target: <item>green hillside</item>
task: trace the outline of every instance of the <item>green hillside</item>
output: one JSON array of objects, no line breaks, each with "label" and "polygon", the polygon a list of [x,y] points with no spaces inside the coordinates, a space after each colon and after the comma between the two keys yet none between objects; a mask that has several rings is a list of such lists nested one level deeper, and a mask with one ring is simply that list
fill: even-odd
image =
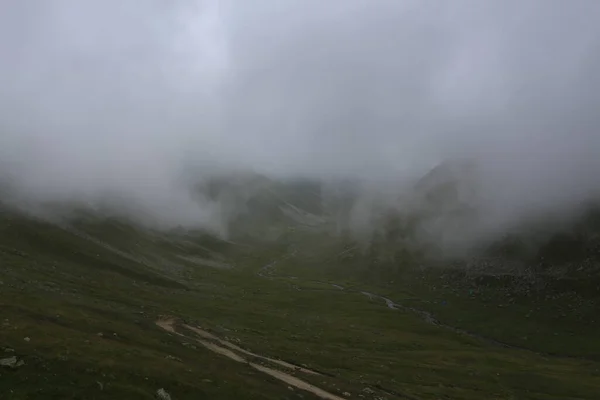
[{"label": "green hillside", "polygon": [[[213,197],[225,196],[241,210],[231,221],[228,238],[218,238],[200,230],[153,230],[124,219],[85,209],[60,218],[43,219],[5,207],[0,214],[0,323],[0,397],[8,399],[68,398],[79,399],[153,399],[161,388],[174,399],[297,399],[320,398],[412,399],[597,399],[600,392],[600,361],[597,262],[597,213],[583,214],[570,229],[534,241],[519,237],[485,245],[477,257],[446,259],[428,256],[427,246],[409,240],[419,220],[407,220],[402,214],[382,213],[385,224],[376,229],[367,243],[335,230],[335,208],[353,196],[332,199],[319,192],[319,186],[307,182],[281,183],[264,179],[260,185],[231,184],[224,180],[211,188]],[[511,259],[517,267],[503,268]],[[534,264],[543,258],[547,264]]]}]

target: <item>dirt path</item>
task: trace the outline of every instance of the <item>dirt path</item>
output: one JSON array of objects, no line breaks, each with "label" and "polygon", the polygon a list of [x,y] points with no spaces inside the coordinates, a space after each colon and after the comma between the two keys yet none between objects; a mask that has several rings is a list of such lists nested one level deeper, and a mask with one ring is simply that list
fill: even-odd
[{"label": "dirt path", "polygon": [[318,375],[322,375],[315,371],[305,368],[280,360],[273,359],[268,357],[259,355],[246,350],[230,342],[221,339],[210,333],[205,331],[198,327],[195,327],[185,324],[184,327],[196,333],[200,336],[207,339],[216,341],[224,346],[241,353],[246,355],[264,360],[284,367],[292,370],[299,371],[309,374]]},{"label": "dirt path", "polygon": [[174,333],[178,335],[182,336],[184,336],[176,332],[174,328],[175,320],[174,318],[165,317],[161,317],[160,319],[155,322],[157,326],[171,333]]},{"label": "dirt path", "polygon": [[284,382],[295,387],[312,393],[324,399],[339,400],[344,400],[344,398],[338,396],[325,391],[315,386],[290,375],[277,370],[272,369],[261,365],[251,363],[250,365],[254,368],[258,370]]},{"label": "dirt path", "polygon": [[[210,333],[199,328],[185,324],[184,327],[197,334],[201,338],[194,338],[197,342],[201,344],[206,348],[218,354],[225,356],[234,361],[242,363],[246,363],[253,368],[271,376],[289,385],[311,393],[323,399],[332,400],[345,400],[344,398],[328,392],[318,387],[287,373],[262,365],[250,362],[236,352],[267,361],[292,370],[299,371],[310,374],[318,374],[318,372],[304,368],[279,360],[277,360],[255,354],[227,341],[221,339]],[[156,325],[166,331],[186,338],[187,336],[176,331],[175,327],[176,319],[171,317],[162,317],[156,321]]]}]

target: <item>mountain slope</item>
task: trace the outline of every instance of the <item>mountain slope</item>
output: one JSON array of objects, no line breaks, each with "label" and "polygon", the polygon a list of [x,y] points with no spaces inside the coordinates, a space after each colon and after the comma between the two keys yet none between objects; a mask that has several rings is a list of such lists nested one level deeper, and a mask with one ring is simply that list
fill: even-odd
[{"label": "mountain slope", "polygon": [[[266,182],[243,197],[241,188],[228,189],[248,207],[231,226],[244,228],[223,239],[202,231],[150,229],[123,218],[85,209],[48,220],[3,207],[0,217],[0,307],[2,318],[0,360],[14,365],[0,368],[0,395],[10,399],[47,398],[151,399],[162,388],[175,399],[221,398],[292,399],[323,398],[323,392],[342,398],[457,399],[595,399],[600,389],[597,309],[598,292],[589,269],[562,277],[540,271],[530,275],[500,274],[493,268],[465,268],[466,261],[442,262],[415,251],[404,238],[412,235],[401,215],[381,213],[385,225],[366,246],[351,236],[337,234],[333,229],[335,208],[327,202],[320,214],[313,187]],[[593,231],[595,218],[585,217],[581,229]],[[157,321],[174,321],[173,332],[156,325]],[[293,377],[291,389],[279,379],[287,374]],[[279,232],[271,238],[263,234],[271,229]],[[546,255],[559,246],[550,242]],[[582,253],[576,251],[568,259],[577,260]],[[227,190],[218,189],[215,199]]]}]

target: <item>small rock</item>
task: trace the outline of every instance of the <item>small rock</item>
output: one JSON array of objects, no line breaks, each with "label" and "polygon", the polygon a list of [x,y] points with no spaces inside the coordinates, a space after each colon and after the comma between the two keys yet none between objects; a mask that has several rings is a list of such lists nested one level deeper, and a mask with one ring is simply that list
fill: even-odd
[{"label": "small rock", "polygon": [[98,385],[101,391],[103,390],[103,385],[100,381],[96,381],[96,382]]},{"label": "small rock", "polygon": [[17,359],[16,356],[15,356],[7,358],[1,359],[0,360],[0,366],[12,368],[16,368],[15,367],[17,363]]},{"label": "small rock", "polygon": [[156,397],[161,400],[171,400],[171,396],[162,388],[161,388],[157,390]]},{"label": "small rock", "polygon": [[348,392],[344,392],[343,395],[347,397],[350,397],[352,395]]},{"label": "small rock", "polygon": [[98,334],[97,332],[97,336],[102,337],[104,336],[102,332],[99,332]]},{"label": "small rock", "polygon": [[374,394],[375,392],[371,389],[367,387],[362,390],[365,393],[370,394]]},{"label": "small rock", "polygon": [[14,353],[15,350],[11,348],[4,348],[4,352],[9,353]]},{"label": "small rock", "polygon": [[203,379],[202,382],[207,383],[212,383],[212,380],[208,379]]},{"label": "small rock", "polygon": [[12,369],[17,368],[22,366],[26,363],[22,360],[18,360],[16,356],[11,356],[13,357],[3,358],[5,359],[0,359],[0,365],[1,367],[14,368]]},{"label": "small rock", "polygon": [[31,339],[29,337],[25,337],[24,339],[26,342],[30,342]]}]

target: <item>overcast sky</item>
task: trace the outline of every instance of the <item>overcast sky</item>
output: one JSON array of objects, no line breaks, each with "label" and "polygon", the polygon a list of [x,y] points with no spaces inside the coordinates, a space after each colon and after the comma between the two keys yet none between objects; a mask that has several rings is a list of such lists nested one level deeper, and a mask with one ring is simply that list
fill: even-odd
[{"label": "overcast sky", "polygon": [[[390,177],[418,176],[445,158],[465,156],[484,158],[492,198],[511,207],[565,206],[589,198],[600,185],[600,0],[456,0],[452,1],[406,0],[171,0],[70,0],[36,1],[5,0],[0,17],[0,171],[30,196],[43,199],[110,194],[143,199],[153,208],[195,209],[179,188],[181,173],[201,173],[223,167],[246,168],[277,175]],[[192,218],[198,211],[182,211],[177,220]]]}]

